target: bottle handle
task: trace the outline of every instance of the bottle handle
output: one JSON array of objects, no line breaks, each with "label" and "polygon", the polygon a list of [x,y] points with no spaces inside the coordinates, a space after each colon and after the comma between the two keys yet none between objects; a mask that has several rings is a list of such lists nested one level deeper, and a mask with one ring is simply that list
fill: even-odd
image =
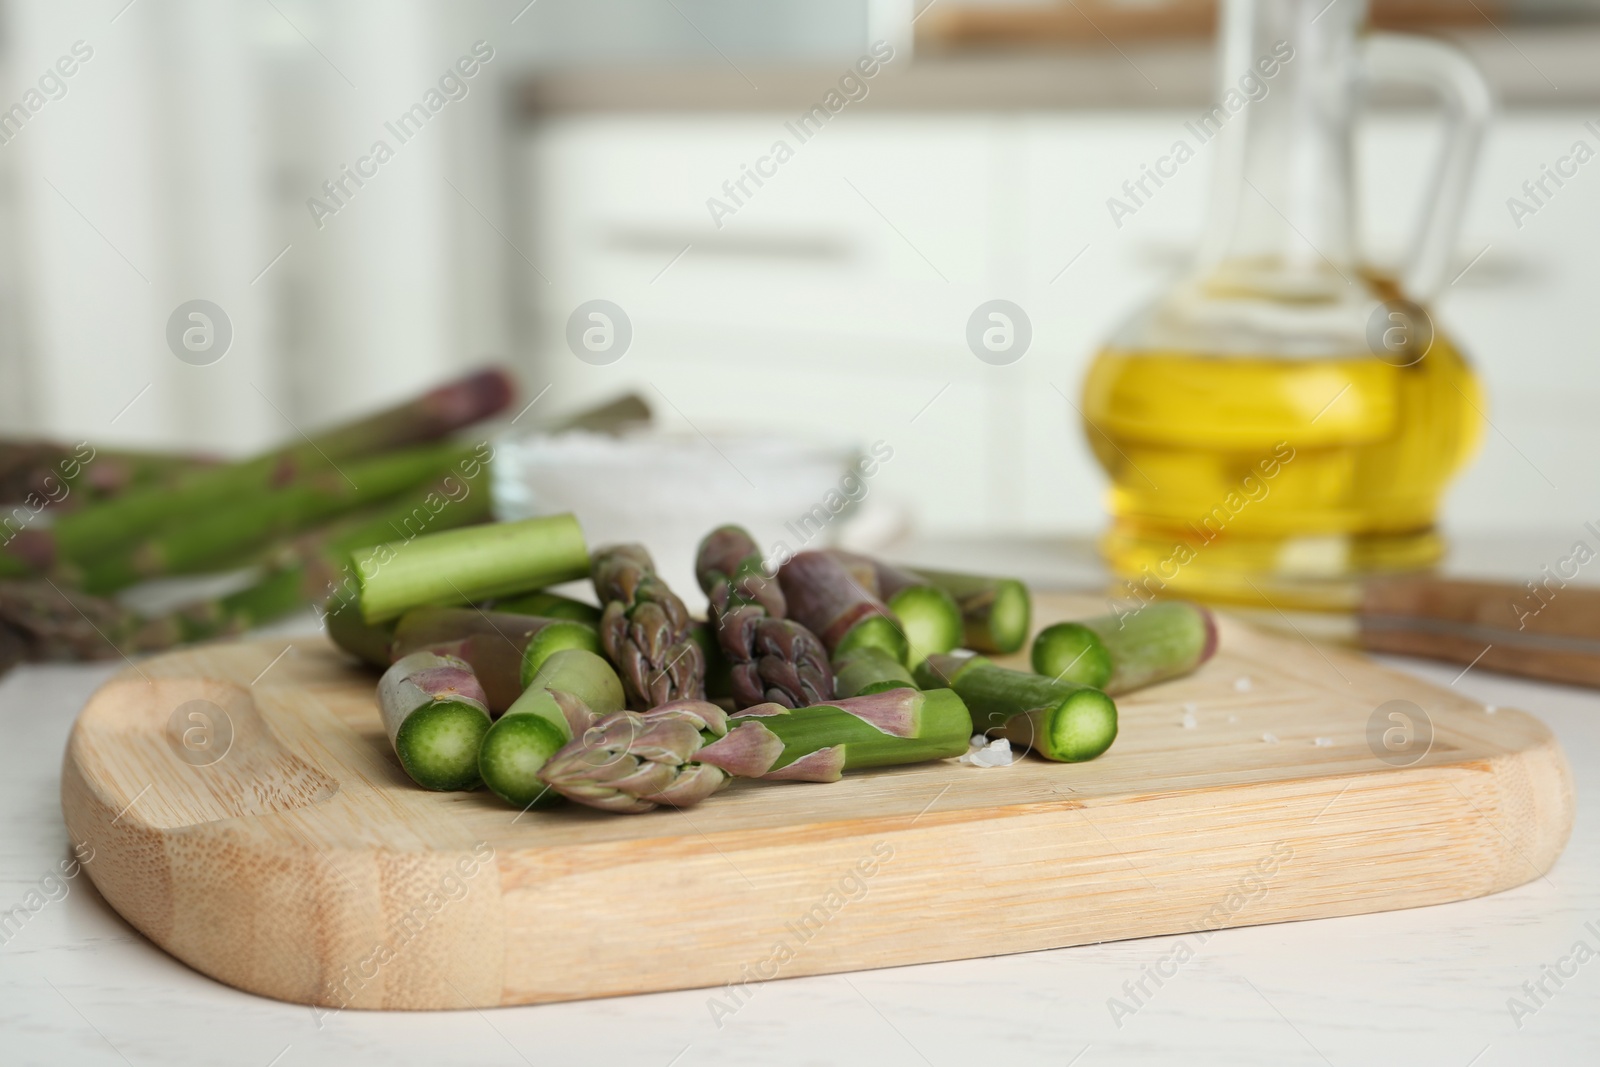
[{"label": "bottle handle", "polygon": [[1362,72],[1366,81],[1418,84],[1436,92],[1444,107],[1446,125],[1444,143],[1436,164],[1422,216],[1414,236],[1411,255],[1400,276],[1403,293],[1425,303],[1443,289],[1453,257],[1476,162],[1494,106],[1491,89],[1474,63],[1457,48],[1430,38],[1394,33],[1369,33],[1363,40],[1361,55]]}]

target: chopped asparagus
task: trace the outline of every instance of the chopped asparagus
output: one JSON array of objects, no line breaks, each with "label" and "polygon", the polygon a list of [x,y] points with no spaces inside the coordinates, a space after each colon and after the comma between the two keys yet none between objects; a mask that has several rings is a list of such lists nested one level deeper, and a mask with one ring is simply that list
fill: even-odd
[{"label": "chopped asparagus", "polygon": [[1040,674],[1096,687],[1114,696],[1189,673],[1211,658],[1218,646],[1215,619],[1207,608],[1181,600],[1151,604],[1133,612],[1055,624],[1039,632],[1032,649],[1033,669]]},{"label": "chopped asparagus", "polygon": [[862,647],[836,658],[834,662],[835,696],[845,698],[866,695],[896,688],[917,688],[911,673],[902,663],[881,649],[870,647]]},{"label": "chopped asparagus", "polygon": [[477,767],[485,784],[500,797],[519,807],[545,807],[558,802],[560,798],[538,776],[546,761],[576,736],[582,737],[595,718],[621,710],[624,704],[623,687],[614,669],[598,655],[578,648],[552,653],[523,693],[488,731],[477,753]]},{"label": "chopped asparagus", "polygon": [[413,540],[388,543],[355,553],[353,561],[362,616],[369,623],[395,618],[414,607],[465,604],[484,599],[532,590],[582,577],[589,571],[589,559],[582,532],[571,513],[424,535]]},{"label": "chopped asparagus", "polygon": [[498,612],[528,615],[546,618],[567,619],[597,626],[601,617],[600,607],[544,590],[494,601],[493,609]]},{"label": "chopped asparagus", "polygon": [[766,703],[729,718],[717,706],[701,701],[679,701],[645,713],[623,712],[598,720],[581,738],[562,749],[544,766],[543,779],[572,800],[605,810],[628,813],[648,811],[660,804],[684,807],[710,796],[731,777],[818,782],[836,782],[846,770],[913,763],[954,757],[965,753],[973,723],[960,696],[947,688],[932,692],[900,689],[792,710]]},{"label": "chopped asparagus", "polygon": [[999,667],[981,656],[932,655],[917,671],[917,681],[927,687],[948,686],[964,699],[971,710],[974,725],[980,733],[1007,738],[1012,744],[1032,749],[1049,760],[1072,762],[1094,759],[1108,749],[1117,735],[1117,713],[1114,701],[1100,690],[1031,673]]},{"label": "chopped asparagus", "polygon": [[859,647],[878,647],[904,663],[909,655],[909,644],[904,630],[885,604],[850,573],[838,559],[824,552],[809,551],[797,554],[780,568],[779,577],[791,617],[819,637],[830,654],[835,657]]},{"label": "chopped asparagus", "polygon": [[639,544],[607,546],[595,554],[591,575],[598,598],[605,604],[599,626],[601,646],[622,677],[630,708],[643,709],[680,699],[703,699],[705,692],[705,657],[693,634],[693,622],[685,605],[656,573],[649,553]]},{"label": "chopped asparagus", "polygon": [[600,648],[595,628],[579,622],[497,612],[487,612],[472,608],[424,608],[413,609],[399,618],[390,655],[395,660],[424,647],[457,656],[469,663],[484,689],[491,713],[504,713],[523,692],[549,657],[559,650],[576,648],[599,654]]},{"label": "chopped asparagus", "polygon": [[1017,651],[1026,642],[1031,623],[1031,599],[1025,584],[1015,579],[978,576],[917,568],[914,572],[948,592],[959,606],[963,616],[964,638],[961,645],[981,652],[1008,653]]},{"label": "chopped asparagus", "polygon": [[416,783],[432,790],[464,790],[478,784],[478,749],[491,724],[484,694],[469,666],[463,660],[422,650],[397,661],[384,674],[378,685],[378,701],[385,729],[404,769]]}]

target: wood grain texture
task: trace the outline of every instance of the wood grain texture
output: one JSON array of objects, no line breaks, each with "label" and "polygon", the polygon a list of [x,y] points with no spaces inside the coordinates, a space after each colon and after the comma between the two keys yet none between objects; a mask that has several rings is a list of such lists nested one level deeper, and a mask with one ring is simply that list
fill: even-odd
[{"label": "wood grain texture", "polygon": [[[1002,770],[941,763],[852,776],[834,785],[740,783],[697,808],[620,817],[574,808],[521,815],[484,793],[428,794],[406,780],[381,733],[371,676],[348,666],[321,638],[284,642],[218,644],[150,659],[108,683],[81,712],[64,757],[63,808],[72,838],[96,849],[88,871],[107,901],[156,943],[202,972],[250,992],[326,1007],[427,1009],[542,1002],[742,982],[1434,904],[1495,892],[1540,876],[1557,858],[1570,830],[1574,805],[1566,759],[1548,730],[1528,713],[1485,707],[1355,657],[1223,619],[1221,653],[1197,675],[1122,698],[1121,737],[1102,759],[1076,766],[1027,759]],[[1366,737],[1374,708],[1393,699],[1414,701],[1432,721],[1433,745],[1414,766],[1394,767],[1375,757]],[[205,766],[184,757],[172,713],[198,699],[221,708],[233,731],[225,756]],[[1037,625],[1096,612],[1097,602],[1041,597]]]}]

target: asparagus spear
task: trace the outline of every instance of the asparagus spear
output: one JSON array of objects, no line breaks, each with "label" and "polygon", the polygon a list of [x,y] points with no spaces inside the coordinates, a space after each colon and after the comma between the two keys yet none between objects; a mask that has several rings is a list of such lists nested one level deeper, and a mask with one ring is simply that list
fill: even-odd
[{"label": "asparagus spear", "polygon": [[604,605],[599,631],[601,646],[622,677],[629,706],[640,710],[679,699],[704,699],[705,656],[693,637],[693,621],[683,603],[656,574],[652,559],[642,545],[624,544],[602,549],[595,554],[591,576],[597,596]]},{"label": "asparagus spear", "polygon": [[916,670],[917,681],[925,687],[949,686],[970,706],[974,725],[981,734],[1005,737],[1014,745],[1033,749],[1050,761],[1078,762],[1095,758],[1109,748],[1117,734],[1117,712],[1113,699],[1098,689],[997,666],[981,656],[934,655]]},{"label": "asparagus spear", "polygon": [[[59,514],[139,488],[171,485],[181,476],[216,465],[217,461],[205,456],[93,448],[86,443],[74,446],[43,440],[0,440],[0,503],[22,503],[32,496],[50,501],[51,510]],[[61,486],[68,488],[63,496]]]},{"label": "asparagus spear", "polygon": [[368,623],[395,618],[413,607],[458,604],[526,591],[582,577],[588,570],[588,555],[580,527],[571,513],[426,535],[407,542],[392,542],[354,553],[353,561],[361,612]]},{"label": "asparagus spear", "polygon": [[836,657],[855,648],[866,646],[878,647],[904,663],[909,653],[907,638],[899,622],[882,602],[852,577],[838,560],[824,552],[809,551],[797,554],[779,569],[779,578],[792,618],[819,637],[830,654]]},{"label": "asparagus spear", "polygon": [[1017,651],[1026,642],[1031,620],[1031,599],[1025,584],[1015,579],[978,576],[918,568],[912,571],[949,593],[961,609],[964,628],[962,646],[983,652],[1006,653]]},{"label": "asparagus spear", "polygon": [[710,796],[731,777],[820,782],[836,782],[845,770],[895,765],[956,757],[966,751],[973,724],[962,699],[950,690],[900,689],[792,710],[768,703],[730,717],[714,705],[700,701],[679,701],[645,713],[621,712],[603,718],[549,760],[540,774],[552,788],[583,804],[615,812],[644,812],[662,804],[684,807]]},{"label": "asparagus spear", "polygon": [[597,626],[602,615],[599,608],[578,600],[542,590],[495,601],[493,607],[495,611],[501,612],[571,620]]},{"label": "asparagus spear", "polygon": [[835,549],[829,551],[866,590],[883,600],[901,624],[910,645],[910,663],[919,663],[929,654],[949,652],[960,645],[963,638],[963,618],[961,610],[949,593],[921,576],[890,564],[857,554]]},{"label": "asparagus spear", "polygon": [[871,646],[856,649],[837,658],[833,664],[835,692],[838,697],[845,698],[870,694],[896,688],[916,688],[912,674],[904,665],[882,650]]},{"label": "asparagus spear", "polygon": [[1116,695],[1190,673],[1213,656],[1218,643],[1214,617],[1207,609],[1189,602],[1173,601],[1152,604],[1124,615],[1109,615],[1073,622],[1057,623],[1041,631],[1034,640],[1031,655],[1034,670],[1040,674],[1094,687]]},{"label": "asparagus spear", "polygon": [[396,661],[383,675],[378,686],[378,701],[385,729],[405,771],[421,786],[435,790],[464,790],[478,785],[478,749],[491,725],[484,692],[467,664],[460,659],[423,650]]},{"label": "asparagus spear", "polygon": [[729,664],[729,687],[735,707],[742,708],[770,701],[789,708],[817,703],[833,695],[833,677],[824,648],[816,636],[795,621],[784,619],[787,603],[778,582],[767,576],[756,543],[743,528],[731,525],[718,528],[701,541],[696,558],[696,575],[709,600],[708,615],[719,646]]},{"label": "asparagus spear", "polygon": [[596,718],[622,710],[624,699],[622,684],[613,668],[598,655],[579,649],[557,651],[547,659],[527,689],[486,733],[478,753],[478,769],[485,784],[500,797],[520,807],[546,807],[561,798],[540,780],[539,773],[547,760],[576,736],[582,737]]},{"label": "asparagus spear", "polygon": [[431,445],[347,464],[342,471],[314,471],[285,486],[211,511],[179,526],[164,528],[143,541],[105,554],[83,568],[81,586],[90,593],[108,594],[154,576],[195,573],[240,565],[270,540],[396,495],[421,484],[430,484],[470,458],[473,450],[457,446]]},{"label": "asparagus spear", "polygon": [[180,479],[174,487],[136,491],[63,517],[50,532],[50,551],[78,564],[91,563],[104,552],[141,540],[162,527],[180,524],[291,481],[307,472],[328,470],[332,464],[405,446],[438,440],[458,429],[495,414],[509,404],[514,389],[507,373],[489,368],[450,382],[406,403],[255,458],[195,472]]},{"label": "asparagus spear", "polygon": [[396,660],[423,648],[458,657],[470,665],[486,693],[488,706],[492,714],[505,712],[524,691],[550,656],[561,649],[576,648],[599,654],[599,643],[594,627],[570,620],[549,619],[466,608],[424,608],[410,610],[397,621],[390,656]]}]

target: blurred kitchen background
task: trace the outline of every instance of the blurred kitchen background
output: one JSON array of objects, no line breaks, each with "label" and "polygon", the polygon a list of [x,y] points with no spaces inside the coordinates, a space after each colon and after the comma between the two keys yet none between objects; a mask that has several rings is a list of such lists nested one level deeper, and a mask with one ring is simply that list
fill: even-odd
[{"label": "blurred kitchen background", "polygon": [[[894,447],[871,490],[921,537],[1089,535],[1104,525],[1103,481],[1072,406],[1094,349],[1130,311],[1172,282],[1197,239],[1210,171],[1203,156],[1118,229],[1105,202],[1215,97],[1209,0],[549,0],[464,3],[158,0],[57,3],[7,1],[0,12],[0,156],[0,431],[244,455],[306,428],[378,406],[488,359],[504,358],[546,414],[571,411],[631,388],[648,398],[664,426],[692,434],[774,430],[828,443]],[[1580,138],[1600,144],[1600,2],[1590,0],[1374,0],[1376,23],[1451,38],[1481,64],[1501,103],[1470,203],[1455,280],[1433,310],[1477,364],[1493,405],[1481,455],[1449,493],[1444,522],[1456,535],[1568,529],[1593,518],[1600,407],[1600,162],[1589,164],[1519,227],[1506,202]],[[1359,138],[1364,238],[1380,261],[1409,233],[1438,137],[1425,99],[1377,100]],[[996,297],[1018,303],[1032,320],[1033,344],[1019,363],[992,367],[974,358],[963,335],[973,309]],[[169,315],[194,298],[218,304],[232,325],[227,356],[203,367],[175,359],[166,340]],[[566,324],[575,307],[599,298],[625,310],[634,336],[622,360],[592,366],[569,351]],[[818,135],[801,145],[786,126],[820,102],[878,41],[893,55]],[[718,225],[707,203],[782,137],[799,149]],[[481,60],[403,143],[388,130],[463,56]],[[336,201],[323,190],[382,138],[395,152]]]}]

